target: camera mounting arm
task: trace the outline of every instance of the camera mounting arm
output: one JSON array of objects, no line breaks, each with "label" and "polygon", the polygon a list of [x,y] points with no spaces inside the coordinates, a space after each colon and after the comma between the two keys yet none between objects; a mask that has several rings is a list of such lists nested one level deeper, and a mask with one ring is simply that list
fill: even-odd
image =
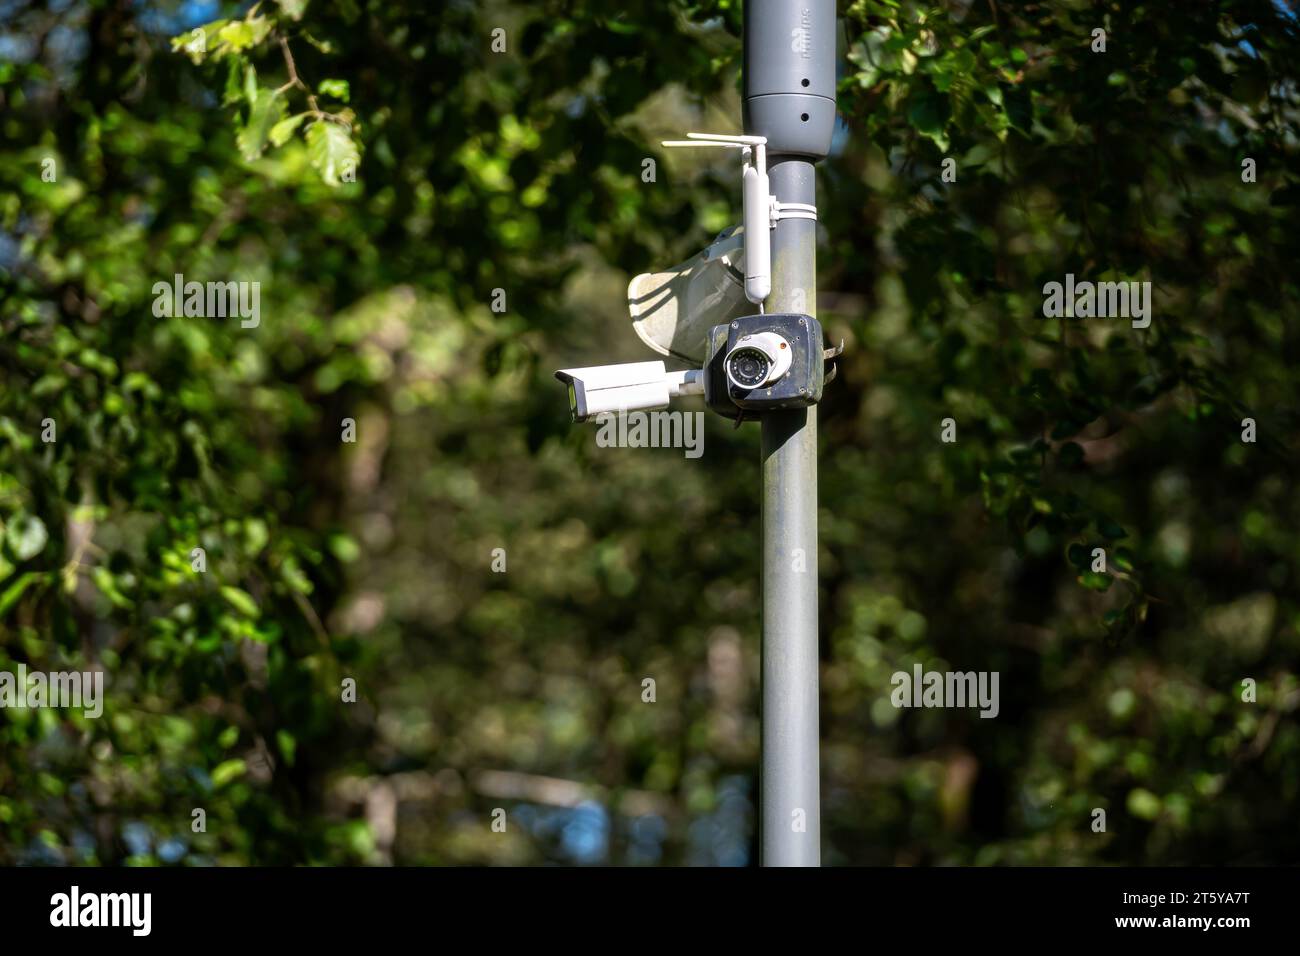
[{"label": "camera mounting arm", "polygon": [[782,203],[771,193],[766,166],[766,136],[689,133],[686,140],[663,141],[664,147],[708,147],[739,148],[742,152],[742,221],[744,228],[745,272],[745,292],[748,299],[761,307],[771,292],[771,231],[781,219],[817,219],[816,205],[805,203]]}]

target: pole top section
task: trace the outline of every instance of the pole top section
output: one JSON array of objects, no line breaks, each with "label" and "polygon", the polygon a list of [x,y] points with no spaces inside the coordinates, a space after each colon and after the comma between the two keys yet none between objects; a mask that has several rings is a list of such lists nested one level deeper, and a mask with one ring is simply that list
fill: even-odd
[{"label": "pole top section", "polygon": [[835,63],[836,41],[835,0],[746,0],[744,12],[744,123],[747,134],[765,137],[770,155],[791,155],[822,159],[829,153],[835,118]]}]

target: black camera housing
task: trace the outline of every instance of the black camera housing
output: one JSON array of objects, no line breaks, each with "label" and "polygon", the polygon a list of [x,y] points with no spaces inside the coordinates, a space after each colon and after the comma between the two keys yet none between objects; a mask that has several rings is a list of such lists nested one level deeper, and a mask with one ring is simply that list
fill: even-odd
[{"label": "black camera housing", "polygon": [[[803,407],[817,403],[822,395],[825,378],[825,365],[822,328],[815,317],[800,313],[770,313],[740,317],[727,324],[713,327],[709,337],[709,353],[705,368],[705,399],[711,409],[729,418],[738,418],[744,412]],[[791,351],[791,363],[787,373],[766,387],[743,389],[728,380],[725,367],[726,358],[737,346],[742,337],[763,332],[774,332],[788,343]]]}]

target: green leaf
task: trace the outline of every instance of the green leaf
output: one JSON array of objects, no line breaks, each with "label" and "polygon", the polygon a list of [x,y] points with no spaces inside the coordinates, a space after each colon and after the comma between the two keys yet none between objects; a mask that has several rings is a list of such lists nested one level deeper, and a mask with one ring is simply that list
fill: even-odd
[{"label": "green leaf", "polygon": [[217,38],[221,45],[219,53],[223,55],[240,52],[253,48],[266,38],[272,27],[271,21],[265,17],[258,16],[246,20],[230,22],[217,33]]},{"label": "green leaf", "polygon": [[313,165],[320,173],[324,182],[332,186],[338,186],[343,175],[355,170],[359,160],[359,152],[349,133],[335,122],[317,121],[308,127],[306,135],[310,159]]},{"label": "green leaf", "polygon": [[344,102],[348,102],[350,97],[350,88],[349,84],[346,80],[336,79],[326,79],[319,82],[318,89],[321,95],[333,97]]},{"label": "green leaf", "polygon": [[224,18],[204,24],[170,39],[171,48],[175,52],[184,52],[196,66],[200,64],[209,53],[214,53],[223,45],[216,38],[230,21]]},{"label": "green leaf", "polygon": [[134,605],[130,598],[123,594],[118,584],[118,577],[106,566],[98,565],[93,570],[91,575],[96,587],[106,596],[115,607],[124,608],[129,608]]},{"label": "green leaf", "polygon": [[288,555],[283,561],[280,570],[282,579],[293,589],[303,594],[310,594],[313,590],[313,585],[292,555]]},{"label": "green leaf", "polygon": [[324,54],[330,54],[334,52],[334,48],[333,44],[326,40],[320,40],[309,33],[304,31],[302,34],[303,38],[311,45]]},{"label": "green leaf", "polygon": [[219,789],[226,784],[236,779],[244,774],[246,770],[246,763],[241,759],[231,759],[221,763],[211,772],[211,778],[214,789]]},{"label": "green leaf", "polygon": [[360,558],[361,550],[354,538],[344,534],[335,534],[330,537],[328,544],[330,550],[338,560],[344,563],[350,563]]},{"label": "green leaf", "polygon": [[1126,803],[1129,813],[1141,819],[1148,820],[1154,820],[1159,814],[1161,810],[1161,802],[1159,797],[1153,793],[1143,788],[1137,788],[1129,792]]},{"label": "green leaf", "polygon": [[232,586],[222,586],[220,590],[221,594],[234,608],[250,618],[256,618],[259,614],[259,609],[253,597],[243,590]]},{"label": "green leaf", "polygon": [[236,21],[228,24],[219,31],[217,35],[221,44],[229,50],[235,52],[251,47],[254,43],[254,32],[247,21]]},{"label": "green leaf", "polygon": [[252,17],[248,22],[252,30],[255,44],[261,43],[269,34],[274,25],[272,20],[263,16]]},{"label": "green leaf", "polygon": [[309,114],[305,113],[300,113],[282,120],[275,124],[269,132],[269,140],[272,145],[278,147],[282,146],[287,142]]},{"label": "green leaf", "polygon": [[296,21],[301,20],[307,6],[308,0],[277,0],[278,4],[287,16]]},{"label": "green leaf", "polygon": [[170,41],[173,52],[185,52],[196,65],[201,63],[207,52],[205,31],[200,27],[189,31],[178,36],[172,37]]},{"label": "green leaf", "polygon": [[942,94],[932,93],[923,95],[914,99],[909,114],[909,120],[915,129],[935,142],[941,150],[947,150],[948,140],[944,131],[950,112],[948,97]]},{"label": "green leaf", "polygon": [[6,538],[10,549],[14,556],[23,561],[33,558],[43,550],[48,540],[48,533],[44,524],[37,515],[20,514],[9,522],[6,529]]},{"label": "green leaf", "polygon": [[223,92],[222,106],[227,106],[238,102],[242,95],[241,84],[241,58],[232,57],[228,62],[228,68],[226,82]]},{"label": "green leaf", "polygon": [[4,617],[13,607],[32,583],[42,577],[41,573],[33,572],[27,572],[17,578],[0,596],[0,620]]},{"label": "green leaf", "polygon": [[259,88],[256,93],[249,111],[248,122],[237,136],[237,143],[245,160],[250,161],[257,159],[265,149],[270,132],[283,117],[286,110],[285,102],[277,91]]},{"label": "green leaf", "polygon": [[293,734],[287,730],[281,729],[277,731],[276,736],[278,747],[285,761],[288,766],[293,766],[296,750],[296,740]]},{"label": "green leaf", "polygon": [[1078,576],[1078,582],[1084,587],[1090,590],[1099,591],[1104,591],[1108,590],[1114,580],[1109,575],[1089,570]]},{"label": "green leaf", "polygon": [[991,66],[996,67],[1004,65],[1006,61],[1006,53],[1005,48],[1000,43],[984,41],[980,43],[980,54],[987,62]]}]

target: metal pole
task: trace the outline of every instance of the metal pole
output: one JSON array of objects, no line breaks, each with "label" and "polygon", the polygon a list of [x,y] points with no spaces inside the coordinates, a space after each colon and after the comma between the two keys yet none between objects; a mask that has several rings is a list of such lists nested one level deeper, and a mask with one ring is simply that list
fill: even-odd
[{"label": "metal pole", "polygon": [[[820,842],[817,512],[817,412],[815,404],[805,409],[765,412],[761,418],[763,559],[761,861],[764,866],[820,866]],[[835,0],[745,0],[745,132],[767,137],[769,187],[779,203],[816,203],[814,163],[828,154],[835,113]],[[816,221],[787,217],[778,221],[771,235],[772,288],[766,311],[816,315]]]},{"label": "metal pole", "polygon": [[[765,412],[761,422],[763,497],[763,574],[761,839],[764,866],[816,866],[820,864],[817,531],[817,408]],[[790,219],[779,222],[773,233],[772,292],[768,300],[769,311],[815,313],[815,221]],[[815,202],[813,164],[802,160],[780,158],[769,167],[772,190],[780,202]]]}]

